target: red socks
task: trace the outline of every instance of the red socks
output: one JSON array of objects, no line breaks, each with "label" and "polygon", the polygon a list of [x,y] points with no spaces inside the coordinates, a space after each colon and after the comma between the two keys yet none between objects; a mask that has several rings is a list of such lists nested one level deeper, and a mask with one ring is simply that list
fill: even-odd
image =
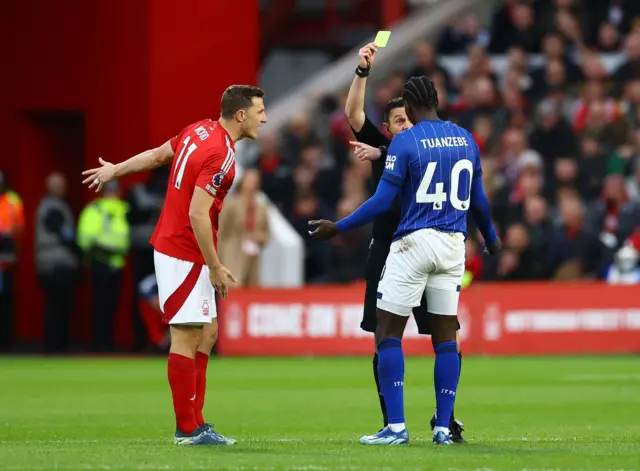
[{"label": "red socks", "polygon": [[192,359],[178,354],[170,353],[168,359],[168,378],[172,393],[177,428],[182,432],[186,434],[191,434],[198,426],[195,413],[196,389],[196,374],[195,370],[196,362]]},{"label": "red socks", "polygon": [[202,413],[205,399],[206,385],[206,374],[209,356],[201,352],[197,352],[195,360],[196,391],[196,397],[194,407],[196,423],[201,427],[205,422]]}]

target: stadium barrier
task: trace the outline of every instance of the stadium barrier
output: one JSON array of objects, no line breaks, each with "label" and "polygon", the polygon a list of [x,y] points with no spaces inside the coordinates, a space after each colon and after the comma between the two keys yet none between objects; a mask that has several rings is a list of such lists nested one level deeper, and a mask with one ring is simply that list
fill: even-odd
[{"label": "stadium barrier", "polygon": [[[459,316],[462,327],[460,332],[464,354],[512,355],[640,353],[640,292],[636,286],[611,286],[593,282],[577,284],[550,283],[476,284],[462,291]],[[232,290],[229,299],[220,303],[220,332],[217,351],[223,356],[327,356],[370,355],[373,347],[372,335],[360,330],[364,286],[359,284],[344,286],[305,287],[300,289],[246,290]],[[402,343],[408,355],[429,355],[433,352],[429,339],[418,335],[415,323],[411,317]]]}]

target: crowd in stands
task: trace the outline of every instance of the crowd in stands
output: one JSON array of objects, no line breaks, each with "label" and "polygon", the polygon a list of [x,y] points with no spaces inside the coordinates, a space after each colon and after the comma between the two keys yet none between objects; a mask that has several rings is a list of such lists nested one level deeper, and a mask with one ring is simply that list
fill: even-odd
[{"label": "crowd in stands", "polygon": [[[484,185],[491,202],[493,214],[506,250],[495,260],[482,257],[482,241],[472,228],[467,246],[468,268],[478,280],[510,280],[607,278],[622,246],[632,247],[633,259],[624,261],[626,267],[637,267],[638,238],[633,235],[640,225],[640,2],[619,0],[508,0],[494,14],[492,24],[484,25],[473,15],[455,18],[436,43],[422,41],[414,45],[415,66],[409,70],[396,70],[386,77],[376,77],[375,67],[370,76],[375,84],[368,92],[366,114],[373,122],[382,124],[384,104],[401,93],[408,76],[427,75],[435,82],[439,97],[439,116],[452,121],[470,130],[482,151]],[[370,164],[355,161],[348,142],[354,138],[344,112],[346,93],[324,98],[313,113],[298,115],[280,135],[263,135],[255,165],[261,171],[264,191],[280,208],[306,242],[307,282],[345,282],[363,278],[369,235],[368,228],[339,236],[329,244],[312,240],[307,235],[307,220],[320,218],[337,219],[354,210],[371,194]],[[464,55],[464,71],[449,70],[446,64],[451,55]],[[504,67],[497,67],[501,55]]]}]

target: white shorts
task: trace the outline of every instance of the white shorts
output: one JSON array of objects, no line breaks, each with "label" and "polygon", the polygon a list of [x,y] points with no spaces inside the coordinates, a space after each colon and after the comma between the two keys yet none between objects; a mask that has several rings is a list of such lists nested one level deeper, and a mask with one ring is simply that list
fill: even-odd
[{"label": "white shorts", "polygon": [[155,251],[154,256],[155,271],[157,280],[159,301],[163,316],[163,322],[167,324],[186,325],[199,325],[211,323],[212,319],[217,317],[217,313],[215,301],[215,291],[210,281],[208,267],[190,262],[174,258]]},{"label": "white shorts", "polygon": [[392,243],[378,288],[377,308],[402,316],[409,316],[413,307],[419,306],[422,294],[426,291],[428,313],[442,315],[457,315],[457,310],[462,279],[465,268],[465,248],[464,235],[460,233],[446,233],[431,229],[423,229],[412,233]]}]

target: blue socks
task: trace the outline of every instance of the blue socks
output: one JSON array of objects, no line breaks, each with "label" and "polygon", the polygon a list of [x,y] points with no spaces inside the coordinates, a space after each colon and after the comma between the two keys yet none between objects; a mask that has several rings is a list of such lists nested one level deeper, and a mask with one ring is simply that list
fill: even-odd
[{"label": "blue socks", "polygon": [[457,351],[457,345],[455,341],[441,343],[433,348],[436,354],[434,370],[434,384],[436,396],[437,413],[436,422],[436,427],[449,427],[450,420],[454,407],[455,399],[460,373],[460,358]]},{"label": "blue socks", "polygon": [[[401,424],[405,423],[404,408],[403,387],[405,368],[401,339],[395,338],[388,338],[381,341],[378,345],[378,373],[380,385],[380,391],[384,399],[386,407],[388,424]],[[450,417],[451,411],[449,411],[448,417]],[[455,341],[454,343],[454,353],[455,351]]]}]

